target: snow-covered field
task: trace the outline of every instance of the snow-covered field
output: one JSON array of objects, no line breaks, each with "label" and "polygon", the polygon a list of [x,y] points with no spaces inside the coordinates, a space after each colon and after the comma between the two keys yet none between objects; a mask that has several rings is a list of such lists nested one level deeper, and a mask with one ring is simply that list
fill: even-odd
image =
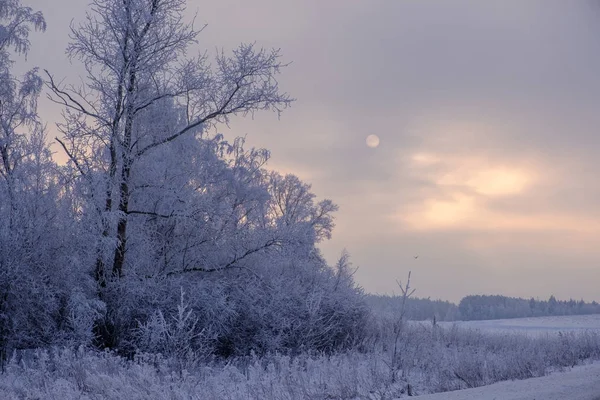
[{"label": "snow-covered field", "polygon": [[554,373],[548,376],[518,381],[507,381],[477,388],[422,396],[416,396],[420,400],[550,400],[600,400],[600,362],[590,365],[578,366],[566,372]]},{"label": "snow-covered field", "polygon": [[459,327],[478,329],[487,332],[514,333],[521,333],[530,335],[549,334],[561,332],[579,332],[589,330],[600,330],[600,313],[593,315],[557,316],[513,319],[473,321],[441,322],[440,325],[450,326],[456,323]]}]

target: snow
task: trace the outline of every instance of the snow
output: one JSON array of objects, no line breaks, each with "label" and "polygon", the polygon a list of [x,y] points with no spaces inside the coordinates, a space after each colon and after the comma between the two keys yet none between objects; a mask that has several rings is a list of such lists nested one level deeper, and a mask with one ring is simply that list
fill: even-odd
[{"label": "snow", "polygon": [[440,322],[440,325],[450,326],[456,323],[459,327],[477,329],[487,332],[512,333],[519,333],[531,335],[550,334],[560,332],[579,332],[589,330],[600,330],[600,314],[592,315],[556,316],[493,320],[471,321],[445,322]]},{"label": "snow", "polygon": [[576,367],[566,372],[560,373],[554,373],[548,376],[518,381],[512,381],[502,382],[483,387],[416,397],[420,400],[539,400],[600,400],[600,363]]},{"label": "snow", "polygon": [[[556,372],[548,376],[517,381],[507,381],[481,387],[451,392],[439,393],[431,395],[417,396],[419,400],[435,400],[439,399],[450,400],[600,400],[600,362],[588,365],[578,366],[566,372]],[[514,319],[471,321],[461,321],[455,322],[459,327],[475,329],[490,333],[518,333],[533,336],[546,334],[551,335],[560,332],[582,332],[588,330],[600,330],[600,315],[580,315],[576,316],[556,316]],[[441,322],[440,325],[452,326],[453,322]]]}]

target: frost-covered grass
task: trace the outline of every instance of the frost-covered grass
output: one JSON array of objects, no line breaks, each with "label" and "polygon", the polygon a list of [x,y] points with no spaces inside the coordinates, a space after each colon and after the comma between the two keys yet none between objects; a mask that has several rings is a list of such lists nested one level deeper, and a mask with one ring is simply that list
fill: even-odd
[{"label": "frost-covered grass", "polygon": [[542,377],[518,381],[505,381],[482,387],[457,391],[420,396],[418,400],[530,400],[534,399],[553,400],[598,400],[600,392],[600,362],[587,365],[577,366],[569,371],[557,373]]},{"label": "frost-covered grass", "polygon": [[[292,357],[281,355],[242,358],[221,362],[198,364],[192,361],[175,363],[155,355],[141,355],[132,360],[126,360],[113,354],[81,350],[60,349],[32,351],[13,357],[0,376],[0,398],[5,399],[227,399],[391,399],[406,396],[409,383],[412,394],[431,393],[486,385],[498,381],[542,376],[551,371],[573,366],[592,359],[600,359],[600,334],[594,331],[534,337],[511,334],[492,335],[456,327],[410,326],[402,334],[398,364],[392,368],[384,328],[372,344],[365,343],[363,352],[356,351],[333,355],[303,355]],[[392,370],[396,373],[395,383],[391,378]]]}]

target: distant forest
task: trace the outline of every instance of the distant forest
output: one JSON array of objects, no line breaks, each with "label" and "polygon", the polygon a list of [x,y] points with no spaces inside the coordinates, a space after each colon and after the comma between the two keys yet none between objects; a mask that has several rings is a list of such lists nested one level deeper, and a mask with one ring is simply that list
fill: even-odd
[{"label": "distant forest", "polygon": [[[517,298],[498,295],[470,295],[463,298],[458,305],[447,301],[435,300],[428,298],[408,298],[406,305],[406,315],[409,320],[425,320],[434,318],[438,321],[475,320],[504,319],[530,317],[570,315],[600,314],[600,304],[595,301],[587,303],[582,300],[557,300],[553,295],[547,300]],[[379,314],[393,314],[400,309],[402,299],[398,296],[378,295],[367,295],[367,301],[374,311]]]},{"label": "distant forest", "polygon": [[[451,321],[460,320],[459,310],[457,305],[448,301],[438,300],[432,300],[428,298],[408,298],[406,302],[406,318],[410,320],[426,320],[431,319],[435,316],[436,320],[441,321]],[[368,294],[366,297],[367,302],[371,307],[374,314],[383,317],[387,316],[392,317],[401,309],[402,297],[398,296],[380,295]]]},{"label": "distant forest", "polygon": [[496,319],[530,317],[547,316],[574,315],[595,314],[600,313],[600,305],[596,302],[587,303],[582,300],[577,301],[572,299],[561,301],[552,296],[547,300],[515,298],[498,295],[491,296],[485,295],[471,295],[463,298],[458,305],[459,314],[463,320],[473,320]]}]

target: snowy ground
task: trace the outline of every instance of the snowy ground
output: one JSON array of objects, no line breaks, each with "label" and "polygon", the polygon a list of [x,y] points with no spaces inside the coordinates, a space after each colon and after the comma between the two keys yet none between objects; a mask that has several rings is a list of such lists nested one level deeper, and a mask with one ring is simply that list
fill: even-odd
[{"label": "snowy ground", "polygon": [[[460,321],[455,323],[461,327],[479,329],[483,331],[506,333],[513,332],[531,335],[562,332],[575,332],[589,330],[600,330],[600,314],[594,315],[564,316],[557,316],[530,318],[475,321]],[[453,322],[441,322],[442,325],[451,326]]]},{"label": "snowy ground", "polygon": [[[418,398],[424,400],[557,400],[600,400],[600,362],[591,365],[579,366],[562,373],[555,373],[545,377],[516,381],[502,382],[487,386],[459,391],[420,396]],[[461,321],[456,324],[462,327],[477,329],[488,332],[509,333],[521,333],[529,335],[554,334],[561,332],[575,332],[589,330],[600,330],[600,315],[585,315],[581,316],[560,316],[514,319],[475,321]],[[449,325],[453,323],[441,323]]]},{"label": "snowy ground", "polygon": [[527,380],[502,382],[487,386],[471,389],[442,393],[432,395],[416,396],[420,400],[549,400],[600,400],[600,362],[594,364],[576,367],[567,372],[555,373],[545,377],[528,379]]}]

